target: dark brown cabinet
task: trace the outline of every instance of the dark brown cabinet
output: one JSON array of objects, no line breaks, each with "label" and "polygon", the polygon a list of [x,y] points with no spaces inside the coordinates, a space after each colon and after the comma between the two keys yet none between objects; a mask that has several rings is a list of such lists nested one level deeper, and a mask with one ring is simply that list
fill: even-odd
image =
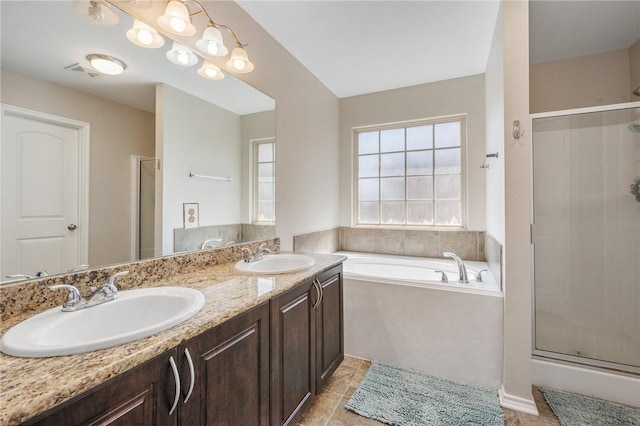
[{"label": "dark brown cabinet", "polygon": [[25,423],[25,425],[51,426],[70,425],[130,425],[153,426],[177,425],[177,414],[168,415],[175,399],[176,389],[175,376],[171,367],[170,359],[176,360],[177,350],[172,350],[153,359],[57,407]]},{"label": "dark brown cabinet", "polygon": [[[194,338],[180,346],[183,396],[181,416],[181,425],[210,425],[233,426],[244,425],[267,426],[269,422],[269,304],[266,303]],[[193,367],[194,386],[191,390],[190,360]]]},{"label": "dark brown cabinet", "polygon": [[271,425],[294,425],[333,372],[344,358],[343,329],[342,266],[339,265],[271,300]]}]

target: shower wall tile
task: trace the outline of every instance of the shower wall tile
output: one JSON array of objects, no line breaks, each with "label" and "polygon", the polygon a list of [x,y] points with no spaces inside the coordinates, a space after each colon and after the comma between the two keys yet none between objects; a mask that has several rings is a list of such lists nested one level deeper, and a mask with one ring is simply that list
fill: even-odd
[{"label": "shower wall tile", "polygon": [[340,228],[340,249],[345,251],[368,252],[374,252],[374,230],[366,228],[345,228]]},{"label": "shower wall tile", "polygon": [[293,242],[294,252],[304,252],[327,253],[334,253],[339,250],[339,232],[338,228],[332,228],[334,229],[295,236],[293,238]]},{"label": "shower wall tile", "polygon": [[374,229],[374,253],[380,253],[396,255],[405,255],[405,230],[400,230]]},{"label": "shower wall tile", "polygon": [[411,256],[428,257],[434,258],[440,256],[439,246],[440,244],[440,233],[437,231],[430,231],[408,230],[405,233],[405,255]]}]

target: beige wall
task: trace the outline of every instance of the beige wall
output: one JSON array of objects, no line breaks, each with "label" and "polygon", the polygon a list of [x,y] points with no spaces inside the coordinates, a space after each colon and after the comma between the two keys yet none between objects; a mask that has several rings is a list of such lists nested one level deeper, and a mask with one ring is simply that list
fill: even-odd
[{"label": "beige wall", "polygon": [[467,114],[467,205],[468,215],[467,228],[471,230],[485,230],[485,173],[479,168],[485,153],[484,75],[471,76],[393,90],[340,99],[340,202],[340,221],[342,226],[351,226],[352,197],[351,192],[352,160],[352,128],[361,126],[374,125],[457,114]]},{"label": "beige wall", "polygon": [[[500,393],[502,406],[522,411],[537,413],[531,387],[531,323],[532,296],[530,227],[531,219],[531,193],[530,170],[531,148],[529,121],[529,52],[529,1],[502,1],[503,19],[504,94],[505,184],[505,235],[504,256],[505,264],[503,280],[504,284],[504,340],[503,385]],[[511,134],[513,120],[520,120],[524,133],[517,141]]]},{"label": "beige wall", "polygon": [[630,57],[628,48],[615,51],[572,59],[536,64],[532,64],[530,70],[530,103],[532,113],[578,108],[627,102],[631,101],[630,80]]},{"label": "beige wall", "polygon": [[[630,91],[633,92],[636,88],[640,87],[640,38],[628,50],[629,54],[630,70]],[[640,101],[640,96],[633,95],[631,100],[636,101]]]},{"label": "beige wall", "polygon": [[90,151],[89,262],[92,267],[130,260],[130,203],[130,155],[154,157],[154,115],[149,113],[62,86],[8,71],[2,69],[1,80],[1,102],[8,104],[90,123]]}]

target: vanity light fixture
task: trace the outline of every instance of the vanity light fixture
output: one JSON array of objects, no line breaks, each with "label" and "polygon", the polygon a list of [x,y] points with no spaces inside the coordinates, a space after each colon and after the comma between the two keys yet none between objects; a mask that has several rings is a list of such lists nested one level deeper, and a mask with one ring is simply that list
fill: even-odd
[{"label": "vanity light fixture", "polygon": [[119,21],[119,16],[112,10],[108,4],[101,0],[74,0],[72,3],[74,9],[76,13],[88,19],[95,24],[105,26],[111,26],[117,24]]},{"label": "vanity light fixture", "polygon": [[167,58],[172,62],[177,65],[184,66],[192,66],[198,63],[198,57],[189,49],[175,42],[174,42],[171,49],[166,54]]},{"label": "vanity light fixture", "polygon": [[157,18],[158,24],[165,30],[173,34],[184,36],[193,36],[196,32],[196,28],[191,22],[191,17],[186,5],[182,1],[176,0],[171,0],[167,5],[164,14]]},{"label": "vanity light fixture", "polygon": [[254,69],[254,65],[249,61],[247,54],[243,47],[239,46],[233,49],[231,56],[229,60],[226,64],[227,69],[239,73],[246,73],[250,72]]},{"label": "vanity light fixture", "polygon": [[119,59],[108,55],[100,54],[88,54],[87,59],[93,68],[103,74],[110,75],[117,75],[121,74],[126,68],[126,64]]},{"label": "vanity light fixture", "polygon": [[196,47],[204,53],[214,56],[226,56],[229,50],[224,46],[222,34],[219,29],[212,25],[209,25],[204,31],[201,39],[196,42]]},{"label": "vanity light fixture", "polygon": [[165,41],[163,37],[159,35],[157,31],[153,28],[139,20],[135,19],[133,26],[126,34],[127,38],[133,43],[139,46],[147,48],[158,48],[163,46]]},{"label": "vanity light fixture", "polygon": [[198,69],[197,73],[201,76],[208,79],[213,80],[220,80],[224,78],[224,74],[219,67],[215,65],[210,62],[205,60],[202,66]]}]

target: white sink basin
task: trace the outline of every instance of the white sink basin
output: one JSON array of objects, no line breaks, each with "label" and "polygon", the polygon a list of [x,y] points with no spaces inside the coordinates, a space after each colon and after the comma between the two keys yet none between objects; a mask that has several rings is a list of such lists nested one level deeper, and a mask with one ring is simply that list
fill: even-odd
[{"label": "white sink basin", "polygon": [[315,259],[305,255],[293,254],[271,254],[264,256],[262,260],[253,262],[248,262],[240,261],[235,264],[235,268],[239,271],[248,273],[259,274],[278,274],[301,271],[311,268],[315,263]]},{"label": "white sink basin", "polygon": [[63,312],[59,306],[34,316],[9,329],[2,337],[0,344],[0,350],[6,354],[21,357],[44,357],[77,354],[110,347],[140,339],[170,328],[190,318],[202,308],[205,302],[204,296],[200,291],[189,288],[177,287],[157,287],[120,291],[115,300],[77,311]]}]

